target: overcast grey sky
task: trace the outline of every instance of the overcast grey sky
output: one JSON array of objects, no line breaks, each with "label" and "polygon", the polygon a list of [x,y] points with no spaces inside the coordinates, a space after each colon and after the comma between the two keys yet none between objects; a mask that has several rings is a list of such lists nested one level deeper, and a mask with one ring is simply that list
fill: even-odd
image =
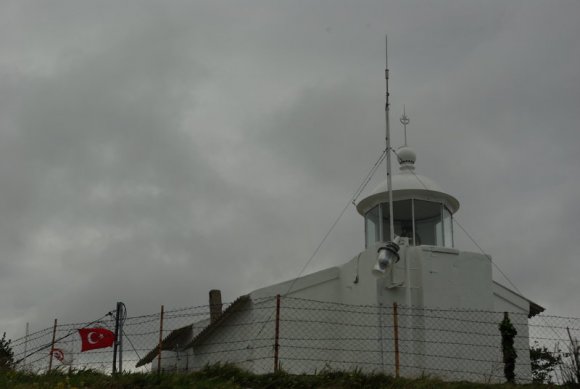
[{"label": "overcast grey sky", "polygon": [[[26,321],[35,330],[50,326],[54,317],[63,322],[93,320],[125,301],[130,315],[157,312],[161,303],[170,308],[206,304],[208,289],[220,288],[227,302],[258,287],[295,277],[384,147],[384,34],[388,32],[394,144],[401,145],[403,137],[398,121],[404,103],[411,119],[408,142],[417,151],[417,172],[433,179],[462,202],[457,219],[526,296],[546,307],[548,313],[579,317],[580,225],[580,1],[244,1],[5,1],[0,2],[0,328],[15,338],[23,335]],[[344,263],[363,249],[363,221],[352,206],[306,272]],[[477,248],[456,227],[457,247],[477,252]],[[385,176],[382,168],[365,193]]]}]

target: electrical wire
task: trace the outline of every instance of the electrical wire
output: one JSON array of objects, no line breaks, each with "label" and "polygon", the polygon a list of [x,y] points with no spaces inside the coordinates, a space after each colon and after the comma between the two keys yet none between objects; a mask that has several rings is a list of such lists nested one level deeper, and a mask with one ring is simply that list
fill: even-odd
[{"label": "electrical wire", "polygon": [[312,254],[301,269],[298,274],[293,280],[288,289],[283,295],[284,296],[291,292],[294,285],[300,276],[301,276],[317,254],[328,237],[332,232],[344,214],[351,204],[354,204],[366,187],[374,174],[386,156],[386,150],[383,150],[381,154],[375,163],[344,207],[343,208],[326,233]]},{"label": "electrical wire", "polygon": [[[522,294],[515,284],[511,280],[496,263],[492,260],[490,255],[488,255],[472,236],[467,231],[460,223],[454,214],[453,220],[457,225],[466,235],[482,254],[486,256],[494,267],[497,269],[513,288],[520,294]],[[410,171],[417,180],[424,188],[428,190],[427,186],[411,168]],[[397,152],[392,148],[392,152],[398,157]]]},{"label": "electrical wire", "polygon": [[129,337],[125,332],[123,328],[122,327],[122,332],[123,336],[127,339],[136,355],[138,358],[138,360],[140,360],[142,359],[139,354],[133,343]]},{"label": "electrical wire", "polygon": [[[351,204],[355,204],[356,201],[368,184],[376,171],[380,166],[383,160],[385,159],[387,150],[386,149],[381,152],[379,157],[365,176],[355,191],[332,224],[322,239],[297,275],[292,281],[287,290],[282,296],[285,296],[289,294],[297,281],[307,268],[315,257],[326,240]],[[254,338],[257,338],[261,333],[275,312],[271,312],[268,318],[261,327]]]},{"label": "electrical wire", "polygon": [[[466,235],[482,254],[486,256],[490,262],[499,272],[515,290],[518,293],[523,296],[523,294],[507,275],[499,266],[495,261],[493,261],[491,256],[486,253],[483,249],[472,236],[461,224],[455,215],[452,219],[455,223]],[[422,186],[426,189],[429,189],[426,185],[411,168],[410,171]],[[547,325],[558,338],[562,340],[561,336],[557,332],[552,326]],[[393,153],[398,157],[397,152],[392,148]],[[543,317],[540,316],[540,320],[546,322]]]}]

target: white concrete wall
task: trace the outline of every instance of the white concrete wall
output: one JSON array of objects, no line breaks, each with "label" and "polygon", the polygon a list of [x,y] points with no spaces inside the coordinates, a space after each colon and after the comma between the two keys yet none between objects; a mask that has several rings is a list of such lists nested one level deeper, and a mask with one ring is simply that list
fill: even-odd
[{"label": "white concrete wall", "polygon": [[[161,355],[161,370],[164,372],[169,372],[188,371],[184,368],[188,365],[187,364],[191,351],[187,350],[176,352],[177,351],[162,350]],[[155,357],[151,364],[151,368],[154,373],[158,370],[158,357]]]},{"label": "white concrete wall", "polygon": [[199,345],[193,347],[193,354],[189,362],[189,369],[194,371],[203,368],[206,364],[225,363],[233,363],[238,365],[243,368],[250,370],[255,370],[254,360],[260,357],[260,352],[263,351],[261,342],[254,340],[256,333],[256,323],[265,312],[261,309],[261,304],[248,302],[239,307],[228,319],[223,325],[218,326],[212,334],[203,342]]},{"label": "white concrete wall", "polygon": [[[516,348],[521,351],[517,360],[516,373],[523,381],[529,380],[531,374],[528,351],[527,301],[520,296],[503,293],[504,305],[498,304],[498,298],[494,293],[490,258],[484,255],[450,249],[423,246],[419,247],[401,247],[401,259],[379,284],[370,273],[376,259],[376,247],[371,248],[341,267],[342,301],[354,304],[380,304],[385,312],[381,326],[386,329],[383,345],[384,354],[382,360],[385,373],[394,373],[393,335],[388,332],[392,327],[392,303],[399,303],[399,339],[401,374],[407,376],[435,375],[445,379],[456,380],[464,379],[483,382],[503,382],[503,365],[501,351],[501,338],[498,327],[503,311],[515,312],[512,321],[517,328]],[[407,277],[411,281],[407,289]]]},{"label": "white concrete wall", "polygon": [[231,362],[257,373],[272,372],[274,367],[275,294],[287,294],[292,283],[292,289],[281,303],[279,361],[284,370],[293,373],[314,373],[323,369],[358,370],[395,374],[393,303],[399,304],[398,322],[401,372],[403,376],[431,375],[450,380],[466,380],[484,382],[503,382],[503,368],[499,326],[504,310],[513,312],[512,321],[517,329],[516,346],[519,351],[516,369],[517,377],[525,381],[530,377],[526,299],[499,288],[492,283],[490,258],[481,254],[422,246],[401,248],[401,261],[382,279],[376,279],[370,274],[376,259],[376,247],[369,248],[339,268],[331,268],[291,281],[257,290],[250,295],[253,302],[233,315],[202,344],[198,345],[186,359],[188,369],[199,369],[208,363]]},{"label": "white concrete wall", "polygon": [[337,267],[333,267],[304,276],[296,280],[292,280],[278,284],[272,285],[255,291],[250,294],[252,300],[258,300],[268,298],[272,298],[279,294],[284,296],[307,299],[314,299],[320,301],[327,301],[338,302],[341,300],[340,293],[340,286],[338,281],[340,277],[340,269]]},{"label": "white concrete wall", "polygon": [[382,371],[380,342],[378,340],[378,318],[376,306],[356,306],[341,304],[319,302],[299,299],[287,298],[282,300],[280,327],[280,361],[283,369],[293,373],[304,373],[311,374],[324,370],[353,370],[358,369],[369,372],[376,371]]},{"label": "white concrete wall", "polygon": [[493,311],[492,271],[490,257],[480,254],[449,249],[423,246],[409,250],[416,250],[421,270],[421,306],[436,308],[467,309]]}]

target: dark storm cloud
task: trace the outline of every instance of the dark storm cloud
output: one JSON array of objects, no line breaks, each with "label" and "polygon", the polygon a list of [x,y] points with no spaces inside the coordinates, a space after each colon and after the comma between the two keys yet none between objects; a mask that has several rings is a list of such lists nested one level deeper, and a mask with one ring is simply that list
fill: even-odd
[{"label": "dark storm cloud", "polygon": [[[202,223],[196,223],[196,214],[219,205],[220,193],[227,193],[226,185],[214,177],[211,167],[196,153],[195,128],[185,131],[182,125],[184,113],[195,107],[197,83],[208,71],[187,52],[178,47],[179,34],[171,33],[171,24],[157,23],[135,27],[124,34],[111,34],[109,43],[97,50],[93,47],[80,54],[58,60],[60,65],[47,75],[20,73],[10,75],[17,102],[7,116],[2,157],[2,219],[1,223],[3,249],[2,294],[9,309],[19,308],[19,301],[47,315],[54,314],[53,304],[68,301],[66,311],[86,306],[86,295],[119,296],[134,286],[149,284],[141,275],[163,279],[159,272],[180,274],[178,269],[188,262],[200,264],[201,258],[195,257],[192,246],[210,253],[210,248],[200,236],[204,229]],[[13,293],[17,284],[35,285],[25,293]],[[46,300],[39,304],[40,294]]]},{"label": "dark storm cloud", "polygon": [[[131,313],[153,313],[161,303],[173,307],[206,303],[207,289],[221,287],[227,301],[253,289],[295,276],[381,151],[384,134],[384,33],[389,32],[393,135],[398,146],[403,138],[397,119],[404,103],[411,118],[409,141],[418,153],[417,171],[436,180],[463,203],[457,219],[495,259],[521,291],[555,313],[574,315],[578,249],[573,243],[580,226],[577,200],[580,160],[577,156],[580,90],[579,6],[574,2],[500,2],[315,2],[255,3],[113,2],[17,2],[5,2],[0,13],[0,308],[3,326],[15,337],[22,334],[26,320],[35,328],[48,326],[55,315],[64,321],[89,320],[111,309],[117,300],[125,301]],[[344,263],[363,247],[362,221],[352,206],[307,271]],[[456,228],[459,247],[477,251],[474,245]],[[370,188],[385,176],[382,167]]]}]

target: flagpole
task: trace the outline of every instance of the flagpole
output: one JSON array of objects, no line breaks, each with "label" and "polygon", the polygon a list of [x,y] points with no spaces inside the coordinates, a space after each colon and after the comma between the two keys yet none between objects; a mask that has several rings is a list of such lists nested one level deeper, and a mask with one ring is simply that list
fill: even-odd
[{"label": "flagpole", "polygon": [[54,321],[54,325],[53,330],[52,340],[49,355],[50,355],[49,359],[49,363],[48,372],[50,372],[52,368],[53,357],[53,353],[56,335],[57,324],[57,320],[55,317]]},{"label": "flagpole", "polygon": [[113,374],[116,374],[117,370],[117,359],[118,341],[119,327],[119,323],[121,304],[120,302],[117,302],[116,312],[115,319],[115,339],[113,347],[113,363],[112,370]]},{"label": "flagpole", "polygon": [[119,372],[123,374],[123,335],[124,323],[127,315],[125,303],[120,302],[120,307],[121,305],[122,311],[121,318],[119,322],[119,347],[118,351],[119,355]]}]

